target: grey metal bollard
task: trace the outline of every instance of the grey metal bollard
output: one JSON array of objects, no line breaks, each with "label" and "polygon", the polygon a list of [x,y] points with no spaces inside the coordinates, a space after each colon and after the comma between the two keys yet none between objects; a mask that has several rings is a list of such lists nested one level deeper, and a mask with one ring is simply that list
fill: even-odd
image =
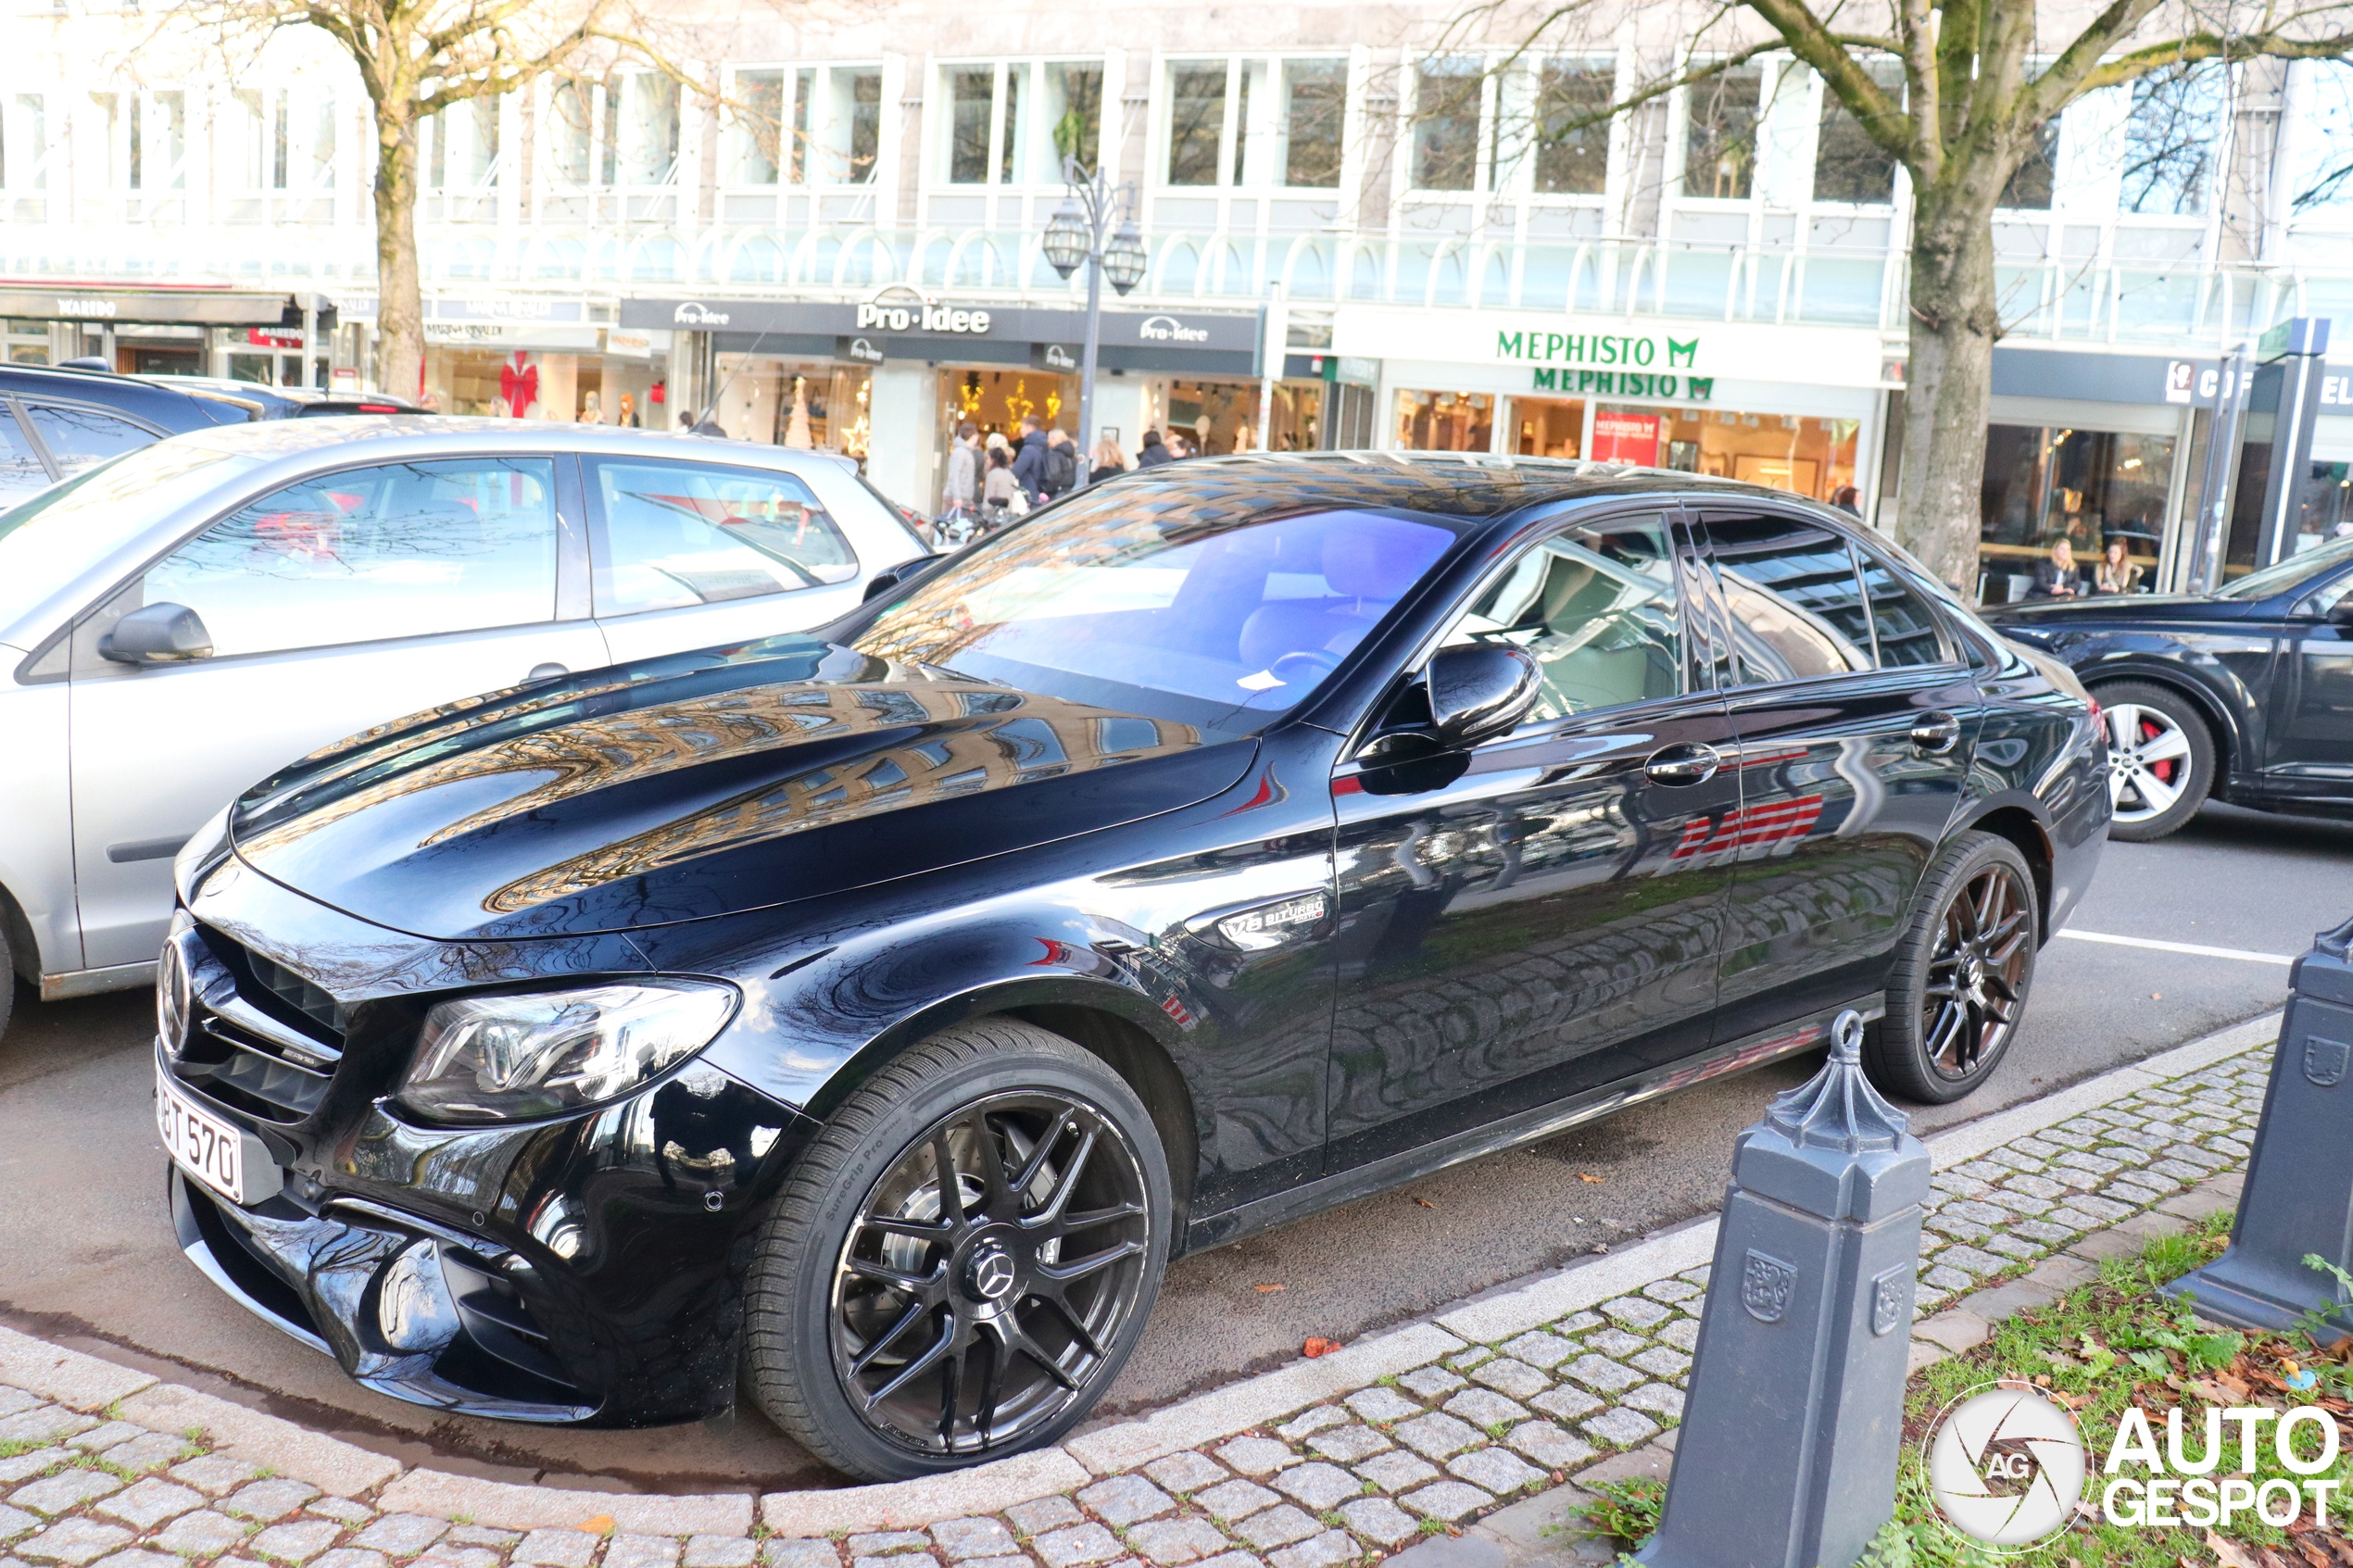
[{"label": "grey metal bollard", "polygon": [[2302,1262],[2314,1252],[2343,1268],[2353,1269],[2353,920],[2345,924],[2321,935],[2292,969],[2289,998],[2229,1248],[2221,1257],[2164,1287],[2168,1295],[2190,1294],[2198,1313],[2238,1327],[2279,1332],[2296,1326],[2308,1310],[2321,1310],[2338,1331],[2353,1335],[2353,1306],[2334,1278]]},{"label": "grey metal bollard", "polygon": [[1836,1020],[1830,1062],[1803,1086],[1774,1098],[1764,1122],[1739,1135],[1661,1527],[1638,1556],[1655,1568],[1849,1568],[1893,1513],[1921,1217],[1931,1179],[1931,1157],[1902,1114],[1873,1091],[1858,1064],[1863,1021],[1850,1010]]}]

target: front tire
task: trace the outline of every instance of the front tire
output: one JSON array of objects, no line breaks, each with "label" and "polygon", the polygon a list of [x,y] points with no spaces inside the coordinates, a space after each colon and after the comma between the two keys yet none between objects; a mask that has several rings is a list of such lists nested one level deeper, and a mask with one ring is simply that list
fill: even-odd
[{"label": "front tire", "polygon": [[858,1479],[890,1480],[946,1471],[1051,1443],[1076,1424],[1117,1375],[1140,1336],[1168,1257],[1172,1205],[1165,1155],[1150,1115],[1128,1085],[1097,1058],[1051,1032],[1000,1016],[935,1035],[883,1068],[839,1108],[796,1166],[764,1229],[748,1283],[747,1359],[749,1386],[775,1424],[825,1462]]},{"label": "front tire", "polygon": [[2109,836],[2124,842],[2148,842],[2167,836],[2186,823],[2208,799],[2215,778],[2214,741],[2202,715],[2190,699],[2168,687],[2140,681],[2102,685],[2094,694],[2102,706],[2108,729],[2109,766],[2108,782],[2113,811]]},{"label": "front tire", "polygon": [[2022,855],[2009,841],[1987,833],[1960,834],[1931,864],[1916,901],[1914,919],[1899,945],[1886,996],[1886,1012],[1867,1045],[1864,1064],[1882,1091],[1922,1103],[1946,1104],[1971,1092],[1992,1075],[2016,1035],[2031,989],[2041,923],[2033,877]]}]

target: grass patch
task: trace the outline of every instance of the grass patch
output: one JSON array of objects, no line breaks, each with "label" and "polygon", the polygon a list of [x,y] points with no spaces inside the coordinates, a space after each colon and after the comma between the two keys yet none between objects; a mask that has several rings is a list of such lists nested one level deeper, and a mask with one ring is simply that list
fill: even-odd
[{"label": "grass patch", "polygon": [[[2210,1328],[2156,1289],[2221,1253],[2232,1217],[2224,1212],[2102,1265],[2099,1277],[2045,1308],[2024,1311],[1996,1324],[1984,1346],[1922,1369],[1908,1384],[1895,1512],[1856,1568],[2353,1568],[2353,1339],[2325,1343],[2311,1334],[2246,1335]],[[2309,1511],[2284,1528],[2241,1510],[2228,1525],[2111,1525],[2097,1512],[2108,1478],[2102,1469],[2124,1411],[2136,1403],[2146,1412],[2161,1451],[2166,1440],[2165,1411],[2180,1406],[2191,1455],[2202,1450],[2206,1410],[2219,1407],[2320,1405],[2336,1415],[2342,1436],[2337,1464],[2319,1477],[2299,1477],[2279,1463],[2268,1424],[2259,1434],[2246,1480],[2336,1479],[2329,1531],[2314,1530]],[[2031,1552],[1997,1554],[1974,1545],[1941,1523],[1929,1494],[1921,1444],[1935,1417],[1963,1392],[1997,1381],[2029,1382],[2072,1408],[2087,1446],[2086,1506],[2072,1527]],[[1655,1480],[1638,1479],[1593,1486],[1596,1497],[1579,1508],[1587,1533],[1636,1547],[1656,1529],[1665,1491]],[[2237,1430],[2225,1424],[2225,1458],[2211,1478],[2239,1474]],[[2128,1463],[2118,1474],[2145,1480],[2148,1472]]]}]

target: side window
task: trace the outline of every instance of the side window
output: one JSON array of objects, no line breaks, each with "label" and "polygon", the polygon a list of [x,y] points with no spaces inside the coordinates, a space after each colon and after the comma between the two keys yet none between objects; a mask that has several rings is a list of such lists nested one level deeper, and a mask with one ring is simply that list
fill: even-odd
[{"label": "side window", "polygon": [[0,400],[0,510],[47,488],[52,482],[45,468],[19,424],[10,404]]},{"label": "side window", "polygon": [[111,414],[77,407],[30,402],[23,405],[33,427],[58,468],[60,479],[69,479],[118,456],[153,444],[158,438],[144,428]]},{"label": "side window", "polygon": [[147,571],[143,601],[185,603],[202,616],[219,657],[474,630],[548,621],[554,617],[560,536],[551,459],[489,458],[367,467],[306,480],[268,495],[223,520]]},{"label": "side window", "polygon": [[857,555],[815,496],[801,482],[788,474],[691,463],[595,460],[601,524],[595,592],[598,614],[613,615],[711,603],[851,581],[859,574]]},{"label": "side window", "polygon": [[1881,668],[1925,666],[1950,662],[1943,637],[1926,600],[1893,567],[1864,550],[1858,551],[1862,579],[1869,604]]},{"label": "side window", "polygon": [[1665,519],[1646,516],[1606,520],[1575,527],[1534,546],[1481,594],[1446,638],[1448,643],[1504,643],[1526,649],[1543,671],[1543,685],[1533,717],[1547,719],[1677,695],[1683,690],[1682,631],[1678,608],[1673,548]]},{"label": "side window", "polygon": [[1786,517],[1708,517],[1709,546],[1730,611],[1740,684],[1758,684],[1806,679],[1870,669],[1874,663],[1871,614],[1865,605],[1853,553],[1844,538],[1820,526]]}]

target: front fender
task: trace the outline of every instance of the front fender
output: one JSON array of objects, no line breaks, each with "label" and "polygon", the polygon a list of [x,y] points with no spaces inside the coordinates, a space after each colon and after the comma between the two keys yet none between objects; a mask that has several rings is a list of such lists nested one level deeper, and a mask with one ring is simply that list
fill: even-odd
[{"label": "front fender", "polygon": [[2057,652],[2088,686],[2133,680],[2165,686],[2190,698],[2209,720],[2222,753],[2220,771],[2226,775],[2241,759],[2259,754],[2263,719],[2261,697],[2244,667],[2255,663],[2268,675],[2272,639],[2227,633],[2169,634],[2121,632],[2088,637]]}]

